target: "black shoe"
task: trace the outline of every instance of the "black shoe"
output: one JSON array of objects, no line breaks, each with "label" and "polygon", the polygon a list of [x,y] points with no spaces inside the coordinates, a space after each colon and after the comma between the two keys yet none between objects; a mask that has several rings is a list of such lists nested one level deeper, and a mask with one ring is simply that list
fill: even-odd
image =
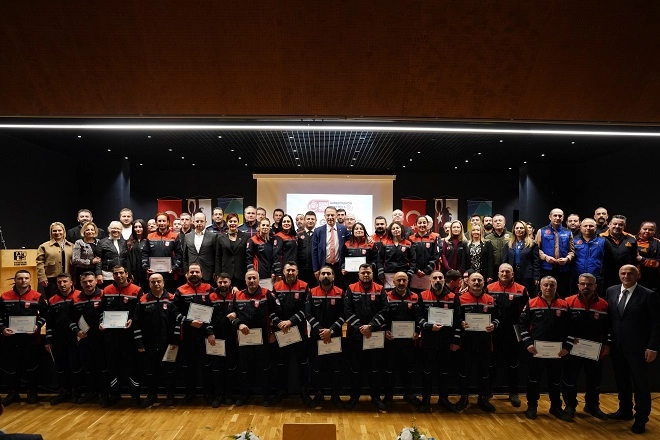
[{"label": "black shoe", "polygon": [[420,406],[421,402],[419,398],[413,394],[412,393],[408,393],[404,395],[404,400],[410,404],[411,404],[416,407]]},{"label": "black shoe", "polygon": [[157,396],[152,394],[150,394],[141,402],[140,407],[143,408],[149,408],[153,406],[156,402],[157,400]]},{"label": "black shoe", "polygon": [[455,412],[456,410],[456,405],[451,402],[447,397],[439,397],[437,402],[438,406],[439,406],[450,412]]},{"label": "black shoe", "polygon": [[16,402],[20,402],[21,398],[17,391],[12,391],[3,399],[2,400],[2,405],[6,407]]},{"label": "black shoe", "polygon": [[537,418],[537,407],[535,406],[528,406],[528,407],[525,412],[525,416],[528,420],[529,419],[533,420]]},{"label": "black shoe", "polygon": [[39,398],[37,392],[35,391],[29,391],[27,395],[26,403],[31,404],[35,404],[39,402]]},{"label": "black shoe", "polygon": [[173,407],[175,404],[175,398],[173,394],[168,394],[165,401],[164,400],[164,405],[168,407]]},{"label": "black shoe", "polygon": [[601,410],[599,406],[585,406],[583,411],[601,420],[608,420],[609,416]]},{"label": "black shoe", "polygon": [[53,406],[57,405],[66,401],[70,401],[71,397],[71,395],[70,391],[66,390],[61,390],[57,395],[50,400],[50,405]]},{"label": "black shoe", "polygon": [[466,409],[469,405],[469,399],[468,395],[462,395],[459,400],[455,405],[456,411],[462,411]]},{"label": "black shoe", "polygon": [[263,399],[262,406],[265,407],[270,407],[273,403],[271,399],[272,398],[266,397]]},{"label": "black shoe", "polygon": [[221,402],[220,398],[215,397],[211,402],[211,407],[214,408],[218,408],[221,406]]},{"label": "black shoe", "polygon": [[71,394],[71,398],[70,402],[73,403],[77,403],[77,402],[81,395],[79,389],[75,388],[73,388]]},{"label": "black shoe", "polygon": [[130,406],[134,408],[140,407],[141,404],[141,400],[139,396],[132,396],[130,400]]},{"label": "black shoe", "polygon": [[204,394],[203,398],[205,403],[209,405],[212,405],[212,403],[215,399],[212,395],[208,394]]},{"label": "black shoe", "polygon": [[639,422],[636,421],[632,426],[631,429],[632,432],[636,434],[641,434],[645,432],[645,423]]},{"label": "black shoe", "polygon": [[359,401],[359,397],[351,396],[348,401],[344,403],[344,408],[348,410],[353,410]]},{"label": "black shoe", "polygon": [[335,407],[335,408],[339,409],[343,409],[344,406],[342,401],[339,395],[337,394],[333,394],[331,397],[331,401]]},{"label": "black shoe", "polygon": [[511,401],[512,406],[517,408],[521,406],[521,401],[518,394],[512,394],[509,396],[509,400]]},{"label": "black shoe", "polygon": [[386,412],[388,407],[387,406],[385,402],[378,397],[372,397],[371,402],[380,412]]},{"label": "black shoe", "polygon": [[477,403],[480,409],[481,409],[485,412],[492,413],[496,412],[496,410],[495,406],[491,403],[490,402],[488,397],[486,396],[479,396]]},{"label": "black shoe", "polygon": [[121,399],[121,397],[116,395],[112,396],[109,396],[105,402],[104,406],[103,404],[102,406],[105,408],[111,407],[117,404]]},{"label": "black shoe", "polygon": [[310,396],[309,389],[305,387],[301,388],[301,397],[303,405],[308,407],[312,405],[312,400]]},{"label": "black shoe", "polygon": [[101,395],[99,399],[99,404],[102,408],[106,408],[110,406],[109,401],[109,397],[106,395]]},{"label": "black shoe", "polygon": [[549,411],[550,414],[563,421],[570,422],[572,421],[572,419],[562,408],[556,407],[551,407]]},{"label": "black shoe", "polygon": [[389,395],[386,395],[382,400],[383,403],[389,407],[390,406],[393,404],[393,396]]},{"label": "black shoe", "polygon": [[575,407],[567,405],[566,406],[564,409],[564,412],[572,419],[576,418],[575,417],[576,411]]},{"label": "black shoe", "polygon": [[616,412],[608,414],[609,419],[614,420],[624,420],[628,421],[633,419],[633,415],[632,411],[623,411],[620,409],[616,411]]},{"label": "black shoe", "polygon": [[237,407],[241,407],[245,405],[247,403],[247,399],[243,397],[239,397],[235,402],[235,406]]},{"label": "black shoe", "polygon": [[78,398],[78,399],[76,403],[79,404],[85,404],[93,401],[99,397],[96,393],[87,393],[82,395]]},{"label": "black shoe", "polygon": [[427,413],[431,413],[430,397],[424,397],[421,402],[421,404],[418,408],[420,412]]},{"label": "black shoe", "polygon": [[323,404],[324,398],[323,394],[317,392],[311,402],[310,406],[317,409],[321,409]]},{"label": "black shoe", "polygon": [[235,402],[234,398],[230,396],[226,396],[224,399],[224,404],[229,406],[234,405]]},{"label": "black shoe", "polygon": [[191,404],[195,398],[195,394],[193,393],[188,393],[184,396],[183,403],[186,404]]}]

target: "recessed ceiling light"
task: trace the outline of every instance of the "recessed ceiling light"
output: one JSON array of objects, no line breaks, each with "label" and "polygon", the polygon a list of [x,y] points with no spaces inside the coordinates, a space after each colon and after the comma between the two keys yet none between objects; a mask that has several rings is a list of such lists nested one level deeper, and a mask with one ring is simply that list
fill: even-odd
[{"label": "recessed ceiling light", "polygon": [[170,147],[169,151],[172,152],[173,151]]},{"label": "recessed ceiling light", "polygon": [[192,166],[195,166],[195,163],[192,163]]},{"label": "recessed ceiling light", "polygon": [[294,136],[289,136],[289,139],[294,139]]},{"label": "recessed ceiling light", "polygon": [[453,168],[458,169],[458,167],[456,166]]},{"label": "recessed ceiling light", "polygon": [[354,161],[357,159],[355,158],[351,159]]},{"label": "recessed ceiling light", "polygon": [[421,151],[417,151],[417,154],[421,154]]},{"label": "recessed ceiling light", "polygon": [[150,139],[151,137],[151,135],[146,136]]},{"label": "recessed ceiling light", "polygon": [[239,155],[238,159],[241,160],[241,157]]},{"label": "recessed ceiling light", "polygon": [[503,141],[501,138],[499,142],[502,143]]},{"label": "recessed ceiling light", "polygon": [[408,160],[412,162],[414,160],[411,158]]},{"label": "recessed ceiling light", "polygon": [[299,157],[296,157],[295,160],[299,160]]},{"label": "recessed ceiling light", "polygon": [[143,166],[143,163],[138,164],[141,166]]},{"label": "recessed ceiling light", "polygon": [[248,166],[247,162],[245,165],[246,166]]},{"label": "recessed ceiling light", "polygon": [[223,137],[220,135],[218,135],[218,138],[220,139]]},{"label": "recessed ceiling light", "polygon": [[507,168],[510,170],[512,170],[512,167]]},{"label": "recessed ceiling light", "polygon": [[106,150],[109,152],[111,152],[111,149]]},{"label": "recessed ceiling light", "polygon": [[79,138],[82,138],[82,136],[80,135],[76,136]]},{"label": "recessed ceiling light", "polygon": [[128,160],[128,157],[126,155],[125,160]]},{"label": "recessed ceiling light", "polygon": [[300,164],[296,165],[299,167],[302,165]]},{"label": "recessed ceiling light", "polygon": [[465,162],[466,163],[468,163],[470,161],[466,159]]},{"label": "recessed ceiling light", "polygon": [[295,153],[297,153],[297,150],[295,149],[292,151]]},{"label": "recessed ceiling light", "polygon": [[181,159],[185,159],[184,155],[183,157],[182,155]]},{"label": "recessed ceiling light", "polygon": [[543,153],[542,152],[541,157],[544,157],[546,155]]},{"label": "recessed ceiling light", "polygon": [[236,150],[232,149],[229,151],[233,152]]},{"label": "recessed ceiling light", "polygon": [[358,153],[362,150],[355,150],[356,153]]},{"label": "recessed ceiling light", "polygon": [[361,137],[358,139],[362,140],[365,140],[365,137]]},{"label": "recessed ceiling light", "polygon": [[573,142],[572,140],[571,144],[575,144],[574,140]]},{"label": "recessed ceiling light", "polygon": [[527,164],[527,161],[522,162],[525,164]]},{"label": "recessed ceiling light", "polygon": [[407,167],[405,166],[407,165],[403,165],[403,168]]},{"label": "recessed ceiling light", "polygon": [[483,153],[479,152],[476,154],[480,155]]},{"label": "recessed ceiling light", "polygon": [[354,164],[349,165],[352,167],[354,167]]}]

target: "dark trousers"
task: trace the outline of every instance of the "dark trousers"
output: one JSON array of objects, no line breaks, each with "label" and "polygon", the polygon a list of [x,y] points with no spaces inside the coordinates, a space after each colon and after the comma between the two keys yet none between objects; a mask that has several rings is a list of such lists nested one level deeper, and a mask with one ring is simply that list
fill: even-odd
[{"label": "dark trousers", "polygon": [[[307,269],[303,269],[301,268],[299,272],[299,279],[303,280],[303,281],[307,282],[310,288],[318,286],[318,281],[315,276],[314,272],[311,268]],[[335,280],[335,285],[339,285],[336,282]]]},{"label": "dark trousers", "polygon": [[78,344],[78,350],[84,376],[84,380],[88,393],[100,393],[107,396],[109,387],[108,380],[108,373],[105,355],[105,350],[103,338],[98,334],[93,336],[89,335],[85,338],[81,339]]},{"label": "dark trousers", "polygon": [[144,352],[138,355],[142,362],[143,380],[146,387],[147,395],[157,395],[159,383],[164,386],[168,395],[174,395],[174,378],[175,362],[162,362],[167,346],[160,348],[152,348],[148,349]]},{"label": "dark trousers", "polygon": [[3,354],[2,367],[7,376],[7,382],[11,391],[18,391],[20,385],[21,373],[24,372],[29,392],[36,392],[36,387],[37,371],[39,364],[39,352],[44,349],[35,343],[35,339],[34,335],[19,334],[2,338]]},{"label": "dark trousers", "polygon": [[561,408],[560,390],[561,372],[561,359],[543,359],[534,357],[530,355],[531,358],[529,363],[528,376],[527,395],[528,405],[531,407],[537,407],[540,394],[540,380],[544,370],[546,370],[549,396],[552,407]]},{"label": "dark trousers", "polygon": [[226,356],[209,356],[211,363],[211,375],[213,386],[213,395],[217,397],[223,397],[227,398],[235,394],[236,390],[238,352],[238,348],[234,340],[225,339],[225,352]]},{"label": "dark trousers", "polygon": [[287,393],[289,390],[289,372],[292,368],[296,368],[298,375],[298,384],[300,388],[308,386],[309,380],[309,374],[308,351],[307,347],[309,342],[307,337],[301,332],[302,341],[297,343],[283,347],[279,347],[277,343],[273,344],[274,353],[274,385],[280,393]]},{"label": "dark trousers", "polygon": [[600,387],[602,379],[602,361],[596,361],[575,356],[569,355],[563,358],[564,368],[564,385],[562,392],[566,406],[576,408],[578,403],[577,400],[577,384],[580,371],[584,368],[586,383],[585,406],[590,407],[599,407],[599,401]]},{"label": "dark trousers", "polygon": [[212,385],[211,382],[211,360],[206,354],[205,339],[201,333],[192,330],[189,334],[184,334],[183,340],[180,342],[176,365],[177,375],[183,378],[186,389],[186,394],[193,395],[196,393],[198,382],[198,376],[202,378],[201,386],[205,395],[211,394]]},{"label": "dark trousers", "polygon": [[384,349],[380,349],[362,350],[362,340],[351,338],[349,344],[351,372],[351,397],[359,398],[361,391],[362,375],[363,369],[367,369],[369,380],[369,393],[372,398],[379,398],[381,394],[381,383],[380,370],[384,354]]},{"label": "dark trousers", "polygon": [[108,370],[109,392],[112,396],[117,397],[121,396],[121,389],[120,376],[124,383],[128,385],[131,396],[137,398],[140,394],[140,386],[139,377],[137,374],[136,362],[137,351],[133,337],[133,333],[132,329],[106,329],[103,332]]},{"label": "dark trousers", "polygon": [[270,394],[269,386],[270,378],[269,378],[271,366],[269,355],[269,344],[265,345],[249,346],[239,346],[238,351],[238,359],[239,381],[241,385],[241,394],[245,399],[249,394],[250,389],[255,385],[260,387],[265,398],[269,398]]},{"label": "dark trousers", "polygon": [[501,326],[497,331],[496,335],[493,339],[494,348],[491,357],[490,374],[491,384],[494,384],[496,379],[498,370],[503,364],[506,369],[508,390],[509,394],[518,394],[519,380],[519,372],[521,344],[517,340],[513,326],[510,325],[506,326]]},{"label": "dark trousers", "polygon": [[311,384],[315,394],[319,394],[323,395],[328,387],[328,378],[330,376],[331,394],[339,394],[341,389],[343,353],[336,353],[318,356],[318,340],[311,340],[308,345],[309,349],[309,356],[311,367]]},{"label": "dark trousers", "polygon": [[437,379],[437,393],[439,397],[448,397],[448,380],[450,371],[454,369],[451,364],[453,359],[452,353],[449,349],[449,344],[445,343],[437,346],[429,347],[423,345],[421,349],[422,355],[422,368],[423,372],[422,381],[422,395],[425,400],[429,400],[432,394],[433,381]]},{"label": "dark trousers", "polygon": [[51,348],[56,370],[58,387],[62,390],[70,390],[73,388],[78,388],[80,384],[80,380],[81,368],[78,349],[75,343],[71,342],[63,343],[54,342],[51,346]]},{"label": "dark trousers", "polygon": [[416,349],[414,346],[414,341],[407,339],[385,340],[385,398],[391,400],[398,377],[404,394],[412,394],[412,388],[413,368],[416,363]]},{"label": "dark trousers", "polygon": [[462,347],[460,351],[461,360],[459,370],[459,393],[462,395],[469,395],[469,386],[472,381],[473,367],[476,368],[478,376],[478,395],[489,397],[491,388],[490,372],[491,354],[490,350],[473,350],[468,347]]},{"label": "dark trousers", "polygon": [[559,270],[560,265],[551,270],[547,270],[541,269],[540,274],[542,278],[546,276],[550,276],[554,277],[557,281],[557,293],[559,297],[563,299],[572,294],[572,290],[576,289],[577,287],[571,285],[571,275],[570,271],[564,272]]},{"label": "dark trousers", "polygon": [[613,368],[618,392],[619,405],[619,409],[624,412],[630,412],[633,408],[633,391],[635,400],[635,420],[642,423],[647,423],[651,410],[651,398],[649,381],[648,376],[648,365],[645,361],[643,352],[637,353],[625,353],[618,351],[612,355]]}]

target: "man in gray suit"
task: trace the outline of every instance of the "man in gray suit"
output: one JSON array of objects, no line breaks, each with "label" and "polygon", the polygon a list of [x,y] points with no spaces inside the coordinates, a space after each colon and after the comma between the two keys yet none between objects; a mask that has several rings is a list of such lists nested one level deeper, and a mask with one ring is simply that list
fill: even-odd
[{"label": "man in gray suit", "polygon": [[194,223],[194,233],[185,234],[183,264],[184,272],[187,272],[190,264],[199,264],[202,270],[202,281],[214,285],[213,281],[214,277],[216,254],[216,246],[217,234],[205,230],[206,224],[206,217],[204,213],[199,212],[194,215],[193,225]]}]

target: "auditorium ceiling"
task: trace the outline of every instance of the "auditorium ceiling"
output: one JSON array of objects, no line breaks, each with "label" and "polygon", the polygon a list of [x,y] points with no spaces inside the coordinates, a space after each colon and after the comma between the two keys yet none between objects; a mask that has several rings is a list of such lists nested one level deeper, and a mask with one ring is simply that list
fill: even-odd
[{"label": "auditorium ceiling", "polygon": [[[74,157],[98,159],[128,157],[133,167],[210,168],[227,167],[259,172],[312,172],[395,173],[407,170],[454,172],[515,169],[525,163],[547,164],[584,163],[594,156],[656,148],[660,123],[660,3],[546,2],[495,1],[465,2],[412,1],[352,2],[287,1],[281,2],[182,2],[130,1],[100,2],[60,1],[41,2],[1,2],[0,15],[0,133]],[[151,124],[151,129],[87,129],[85,124]],[[574,131],[642,131],[653,136],[601,136]],[[70,129],[8,128],[17,124],[72,124]],[[565,134],[539,134],[545,129],[571,131]],[[167,129],[163,126],[174,123],[185,128]]]}]

